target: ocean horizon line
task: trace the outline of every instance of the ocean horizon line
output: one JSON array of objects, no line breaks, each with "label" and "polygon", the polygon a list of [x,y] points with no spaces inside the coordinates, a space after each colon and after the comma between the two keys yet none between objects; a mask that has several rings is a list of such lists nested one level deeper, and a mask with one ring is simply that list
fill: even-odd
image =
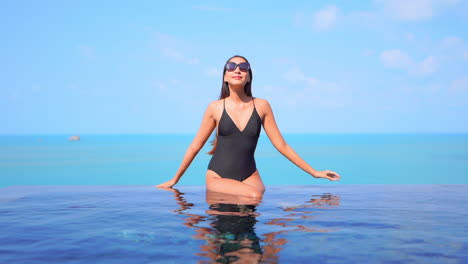
[{"label": "ocean horizon line", "polygon": [[[283,135],[468,135],[468,131],[466,132],[282,132]],[[0,134],[0,136],[68,136],[75,135],[86,136],[115,135],[127,135],[131,136],[144,135],[152,135],[159,136],[172,135],[176,135],[187,136],[196,135],[196,132],[159,132],[143,133],[145,132],[137,133],[121,133],[117,132],[101,133],[64,133],[28,133],[6,134]],[[261,134],[266,134],[263,130]]]}]

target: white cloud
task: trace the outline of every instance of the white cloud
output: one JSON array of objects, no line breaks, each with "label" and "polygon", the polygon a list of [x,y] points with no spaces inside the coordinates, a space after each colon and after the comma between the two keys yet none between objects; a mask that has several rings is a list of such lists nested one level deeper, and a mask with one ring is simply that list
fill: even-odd
[{"label": "white cloud", "polygon": [[74,90],[78,88],[78,84],[75,82],[70,82],[72,83],[68,83],[67,88],[67,89],[72,90]]},{"label": "white cloud", "polygon": [[279,95],[286,104],[294,106],[297,105],[304,105],[308,106],[312,104],[324,108],[339,108],[345,106],[346,96],[343,86],[335,82],[321,81],[316,78],[308,76],[298,67],[293,67],[283,75],[284,79],[290,82],[292,86],[295,86],[299,89],[281,89],[289,92]]},{"label": "white cloud", "polygon": [[171,79],[170,82],[172,85],[178,85],[182,83],[182,81],[177,79]]},{"label": "white cloud", "polygon": [[436,92],[441,90],[443,87],[443,86],[437,83],[431,83],[427,85],[425,89],[428,91],[432,92]]},{"label": "white cloud", "polygon": [[275,55],[271,56],[271,63],[275,65],[281,65],[279,66],[286,65],[290,65],[295,64],[295,59],[291,58],[293,57],[285,56],[273,56]]},{"label": "white cloud", "polygon": [[168,90],[167,87],[167,85],[161,82],[157,81],[155,81],[154,83],[153,81],[153,86],[159,91],[164,92]]},{"label": "white cloud", "polygon": [[268,93],[272,93],[276,91],[277,89],[274,87],[270,85],[266,85],[262,87],[263,91],[267,92]]},{"label": "white cloud", "polygon": [[442,39],[441,44],[443,48],[458,48],[463,46],[463,40],[455,36],[449,36]]},{"label": "white cloud", "polygon": [[435,57],[433,56],[429,56],[420,63],[416,65],[415,69],[414,69],[416,74],[421,75],[427,75],[431,74],[435,72],[437,67],[437,62]]},{"label": "white cloud", "polygon": [[313,28],[317,31],[324,31],[329,29],[335,25],[337,20],[338,12],[338,10],[336,6],[329,6],[319,11],[314,14],[314,23]]},{"label": "white cloud", "polygon": [[35,93],[40,92],[41,90],[41,86],[37,84],[33,84],[31,87],[31,91]]},{"label": "white cloud", "polygon": [[193,64],[191,65],[197,64],[201,63],[200,62],[198,58],[192,58],[187,60],[187,64]]},{"label": "white cloud", "polygon": [[391,68],[401,69],[415,75],[428,75],[434,73],[437,69],[437,60],[435,56],[429,56],[420,62],[414,61],[411,57],[401,50],[396,49],[382,52],[380,57],[383,64],[388,67]]},{"label": "white cloud", "polygon": [[386,11],[394,18],[398,20],[408,21],[415,20],[423,20],[431,18],[433,15],[433,6],[431,0],[410,0],[412,1],[404,0],[383,0],[379,1],[383,6]]},{"label": "white cloud", "polygon": [[16,102],[20,97],[20,96],[19,92],[15,90],[9,89],[7,93],[7,95],[8,101],[12,102]]},{"label": "white cloud", "polygon": [[200,5],[194,6],[194,8],[203,11],[221,12],[229,12],[235,10],[231,8],[220,7],[220,6],[211,5],[203,4],[205,5]]},{"label": "white cloud", "polygon": [[311,86],[316,85],[318,82],[318,80],[314,78],[306,76],[299,68],[295,67],[293,68],[292,68],[283,75],[283,77],[284,79],[293,83],[304,82]]},{"label": "white cloud", "polygon": [[303,27],[305,24],[305,16],[304,12],[296,12],[296,14],[294,16],[294,25],[298,26],[299,27]]},{"label": "white cloud", "polygon": [[200,59],[193,57],[188,56],[185,54],[189,53],[190,48],[188,43],[173,36],[163,33],[157,32],[154,33],[155,41],[155,45],[156,47],[164,57],[168,58],[175,61],[187,64],[198,64]]},{"label": "white cloud", "polygon": [[171,47],[162,47],[161,50],[162,54],[166,57],[170,58],[177,61],[183,61],[185,60],[185,56],[180,53],[180,52],[176,50]]},{"label": "white cloud", "polygon": [[348,17],[355,19],[358,19],[367,22],[372,21],[376,19],[378,15],[374,12],[364,11],[360,11],[356,12],[352,12],[348,14]]},{"label": "white cloud", "polygon": [[407,40],[411,41],[415,40],[415,35],[413,33],[409,32],[405,34],[407,35],[406,36]]},{"label": "white cloud", "polygon": [[296,83],[301,80],[305,77],[303,73],[297,68],[293,68],[283,74],[283,78],[293,83]]},{"label": "white cloud", "polygon": [[371,49],[365,49],[362,51],[362,55],[368,57],[366,56],[370,56],[376,53],[375,52],[375,51]]},{"label": "white cloud", "polygon": [[443,38],[440,43],[440,45],[443,50],[445,56],[447,56],[452,57],[452,58],[457,60],[461,58],[462,59],[468,60],[468,47],[465,43],[464,40],[456,36],[450,36]]},{"label": "white cloud", "polygon": [[383,7],[384,12],[394,19],[401,21],[416,21],[427,20],[433,17],[436,12],[440,12],[445,9],[451,7],[455,6],[460,1],[456,0],[375,0],[374,2]]},{"label": "white cloud", "polygon": [[468,91],[468,78],[460,78],[462,79],[453,80],[450,89],[451,87],[451,90],[456,92],[463,91]]},{"label": "white cloud", "polygon": [[344,14],[340,15],[340,21],[345,21],[341,23],[350,26],[357,27],[361,28],[374,27],[378,26],[379,21],[381,20],[381,16],[378,12],[374,11],[359,11],[355,12],[351,12]]},{"label": "white cloud", "polygon": [[382,52],[381,57],[382,62],[388,67],[395,68],[402,68],[404,69],[409,67],[412,63],[412,61],[410,57],[405,53],[397,49],[395,50],[391,50]]},{"label": "white cloud", "polygon": [[78,44],[77,47],[79,55],[80,55],[86,59],[89,60],[93,61],[96,60],[96,54],[95,49],[91,46],[83,44]]},{"label": "white cloud", "polygon": [[205,75],[209,76],[210,77],[220,77],[221,79],[222,73],[221,69],[219,69],[215,67],[210,67],[208,68],[204,71]]}]

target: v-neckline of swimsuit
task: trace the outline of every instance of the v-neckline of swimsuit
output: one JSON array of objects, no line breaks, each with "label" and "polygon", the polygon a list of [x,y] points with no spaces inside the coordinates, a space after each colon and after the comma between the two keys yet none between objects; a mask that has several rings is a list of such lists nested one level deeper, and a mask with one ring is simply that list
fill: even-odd
[{"label": "v-neckline of swimsuit", "polygon": [[208,169],[213,171],[223,178],[228,178],[240,181],[245,180],[256,171],[256,165],[254,155],[261,129],[262,122],[255,106],[254,98],[252,98],[254,108],[251,115],[244,128],[240,130],[226,110],[225,105],[225,99],[223,99],[223,112],[220,118],[217,129],[217,144],[215,152],[209,164]]},{"label": "v-neckline of swimsuit", "polygon": [[[221,115],[224,115],[225,114],[236,128],[237,128],[238,132],[243,133],[245,131],[251,120],[254,115],[254,112],[256,112],[255,105],[254,106],[254,107],[250,116],[250,117],[247,122],[243,129],[241,131],[239,128],[235,123],[234,121],[225,108],[225,105],[224,107],[223,114]],[[220,122],[223,117],[224,116],[222,116],[220,120]]]}]

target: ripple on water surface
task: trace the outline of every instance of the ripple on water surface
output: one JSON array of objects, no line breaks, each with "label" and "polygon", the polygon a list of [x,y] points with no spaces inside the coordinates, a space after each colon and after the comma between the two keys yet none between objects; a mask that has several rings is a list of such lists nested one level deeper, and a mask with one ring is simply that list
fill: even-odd
[{"label": "ripple on water surface", "polygon": [[231,197],[213,197],[205,193],[204,187],[183,186],[179,189],[161,190],[148,186],[19,186],[0,189],[0,219],[1,263],[90,263],[99,261],[109,263],[151,263],[170,262],[181,263],[206,262],[228,263],[232,262],[299,263],[309,262],[330,263],[384,262],[393,263],[463,263],[468,261],[467,225],[468,215],[465,205],[468,201],[468,185],[349,185],[345,186],[282,186],[268,187],[265,195],[261,201],[244,202],[240,203]]}]

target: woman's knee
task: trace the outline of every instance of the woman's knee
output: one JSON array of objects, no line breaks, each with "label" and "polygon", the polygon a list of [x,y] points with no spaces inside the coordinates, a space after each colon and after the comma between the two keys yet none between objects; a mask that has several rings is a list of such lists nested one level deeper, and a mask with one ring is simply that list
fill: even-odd
[{"label": "woman's knee", "polygon": [[248,192],[248,196],[251,198],[258,199],[258,198],[262,198],[263,194],[263,191],[253,188]]}]

